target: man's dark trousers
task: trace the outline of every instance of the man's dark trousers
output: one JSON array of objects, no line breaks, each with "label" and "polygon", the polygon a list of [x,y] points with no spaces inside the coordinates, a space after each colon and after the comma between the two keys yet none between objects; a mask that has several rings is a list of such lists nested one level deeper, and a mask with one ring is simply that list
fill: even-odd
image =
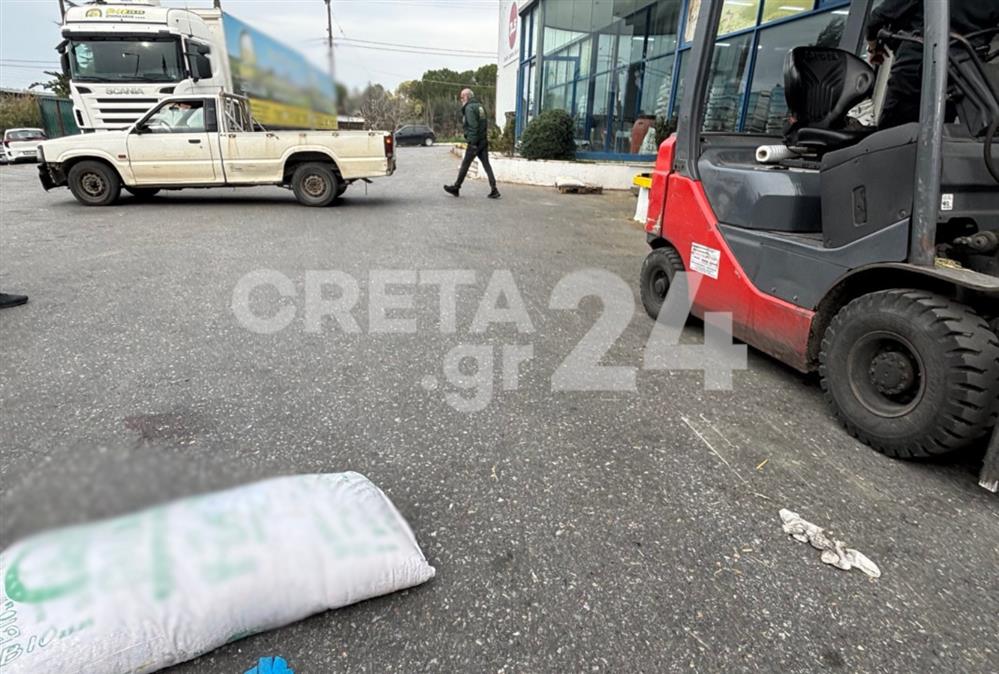
[{"label": "man's dark trousers", "polygon": [[454,187],[460,188],[465,180],[468,171],[475,158],[479,159],[487,175],[491,189],[496,190],[496,182],[489,159],[488,152],[488,141],[485,140],[476,145],[468,143]]}]

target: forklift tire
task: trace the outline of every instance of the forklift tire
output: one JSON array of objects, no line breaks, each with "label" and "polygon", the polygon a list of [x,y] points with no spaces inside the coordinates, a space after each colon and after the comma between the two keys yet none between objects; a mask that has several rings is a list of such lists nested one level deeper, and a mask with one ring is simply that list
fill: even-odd
[{"label": "forklift tire", "polygon": [[640,294],[643,305],[648,315],[653,319],[657,319],[675,274],[684,271],[683,261],[677,250],[669,245],[651,250],[643,262],[640,277]]},{"label": "forklift tire", "polygon": [[824,334],[819,355],[821,384],[829,405],[851,435],[892,458],[911,459],[942,455],[961,449],[983,437],[994,426],[999,404],[999,340],[988,324],[969,307],[932,292],[912,289],[895,289],[868,294],[855,299],[839,311]]},{"label": "forklift tire", "polygon": [[303,205],[313,207],[321,207],[329,205],[339,196],[338,192],[339,182],[330,165],[317,162],[309,162],[301,165],[294,172],[291,183],[296,199]]},{"label": "forklift tire", "polygon": [[151,198],[160,192],[160,188],[153,188],[131,187],[124,187],[124,189],[136,198],[142,200]]},{"label": "forklift tire", "polygon": [[70,190],[74,197],[81,203],[88,206],[105,206],[113,204],[119,197],[121,189],[121,182],[120,177],[116,171],[108,165],[100,161],[86,160],[75,164],[70,168],[67,178]]}]

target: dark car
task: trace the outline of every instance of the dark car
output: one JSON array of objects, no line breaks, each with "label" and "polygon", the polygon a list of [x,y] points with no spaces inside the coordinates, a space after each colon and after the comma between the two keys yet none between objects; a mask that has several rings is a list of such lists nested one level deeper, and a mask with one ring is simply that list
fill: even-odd
[{"label": "dark car", "polygon": [[422,124],[411,124],[400,127],[395,133],[395,140],[397,145],[419,145],[432,146],[436,139],[434,132],[429,126]]}]

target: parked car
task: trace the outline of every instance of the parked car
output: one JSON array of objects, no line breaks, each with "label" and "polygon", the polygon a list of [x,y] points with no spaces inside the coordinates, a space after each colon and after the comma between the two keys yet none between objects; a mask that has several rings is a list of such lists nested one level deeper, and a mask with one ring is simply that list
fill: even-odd
[{"label": "parked car", "polygon": [[291,188],[300,204],[323,207],[338,198],[354,181],[392,175],[396,167],[393,136],[385,131],[261,130],[253,121],[246,98],[227,94],[174,96],[164,100],[127,129],[64,137],[41,144],[39,176],[45,190],[67,185],[76,199],[85,205],[102,206],[116,202],[122,188],[138,198],[149,198],[162,189],[203,188],[221,186],[277,185]]},{"label": "parked car", "polygon": [[46,136],[43,130],[38,128],[10,128],[3,133],[2,152],[4,160],[11,163],[19,161],[35,161],[37,157],[37,148],[40,142],[46,140]]},{"label": "parked car", "polygon": [[432,146],[436,139],[435,133],[429,126],[422,124],[411,124],[400,127],[395,133],[396,145],[417,145]]}]

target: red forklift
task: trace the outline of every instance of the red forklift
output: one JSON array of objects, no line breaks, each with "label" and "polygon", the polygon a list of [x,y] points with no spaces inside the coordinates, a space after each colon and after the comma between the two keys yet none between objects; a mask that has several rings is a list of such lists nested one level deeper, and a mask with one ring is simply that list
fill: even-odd
[{"label": "red forklift", "polygon": [[[709,101],[712,62],[724,0],[704,0],[700,6],[676,133],[659,147],[645,228],[651,251],[643,263],[640,280],[642,302],[651,318],[657,318],[675,273],[687,270],[702,274],[691,313],[730,312],[735,337],[803,372],[817,372],[829,406],[851,435],[892,458],[909,459],[932,457],[988,443],[980,484],[994,493],[999,487],[999,177],[992,147],[999,123],[998,26],[962,36],[950,31],[950,0],[925,0],[922,34],[880,32],[880,40],[921,44],[924,58],[919,122],[881,130],[852,123],[847,112],[874,96],[885,81],[863,58],[866,24],[875,0],[853,0],[839,48],[802,45],[789,50],[784,67],[784,92],[792,123],[784,136],[703,131]],[[757,149],[777,145],[783,158],[762,164]]]}]

